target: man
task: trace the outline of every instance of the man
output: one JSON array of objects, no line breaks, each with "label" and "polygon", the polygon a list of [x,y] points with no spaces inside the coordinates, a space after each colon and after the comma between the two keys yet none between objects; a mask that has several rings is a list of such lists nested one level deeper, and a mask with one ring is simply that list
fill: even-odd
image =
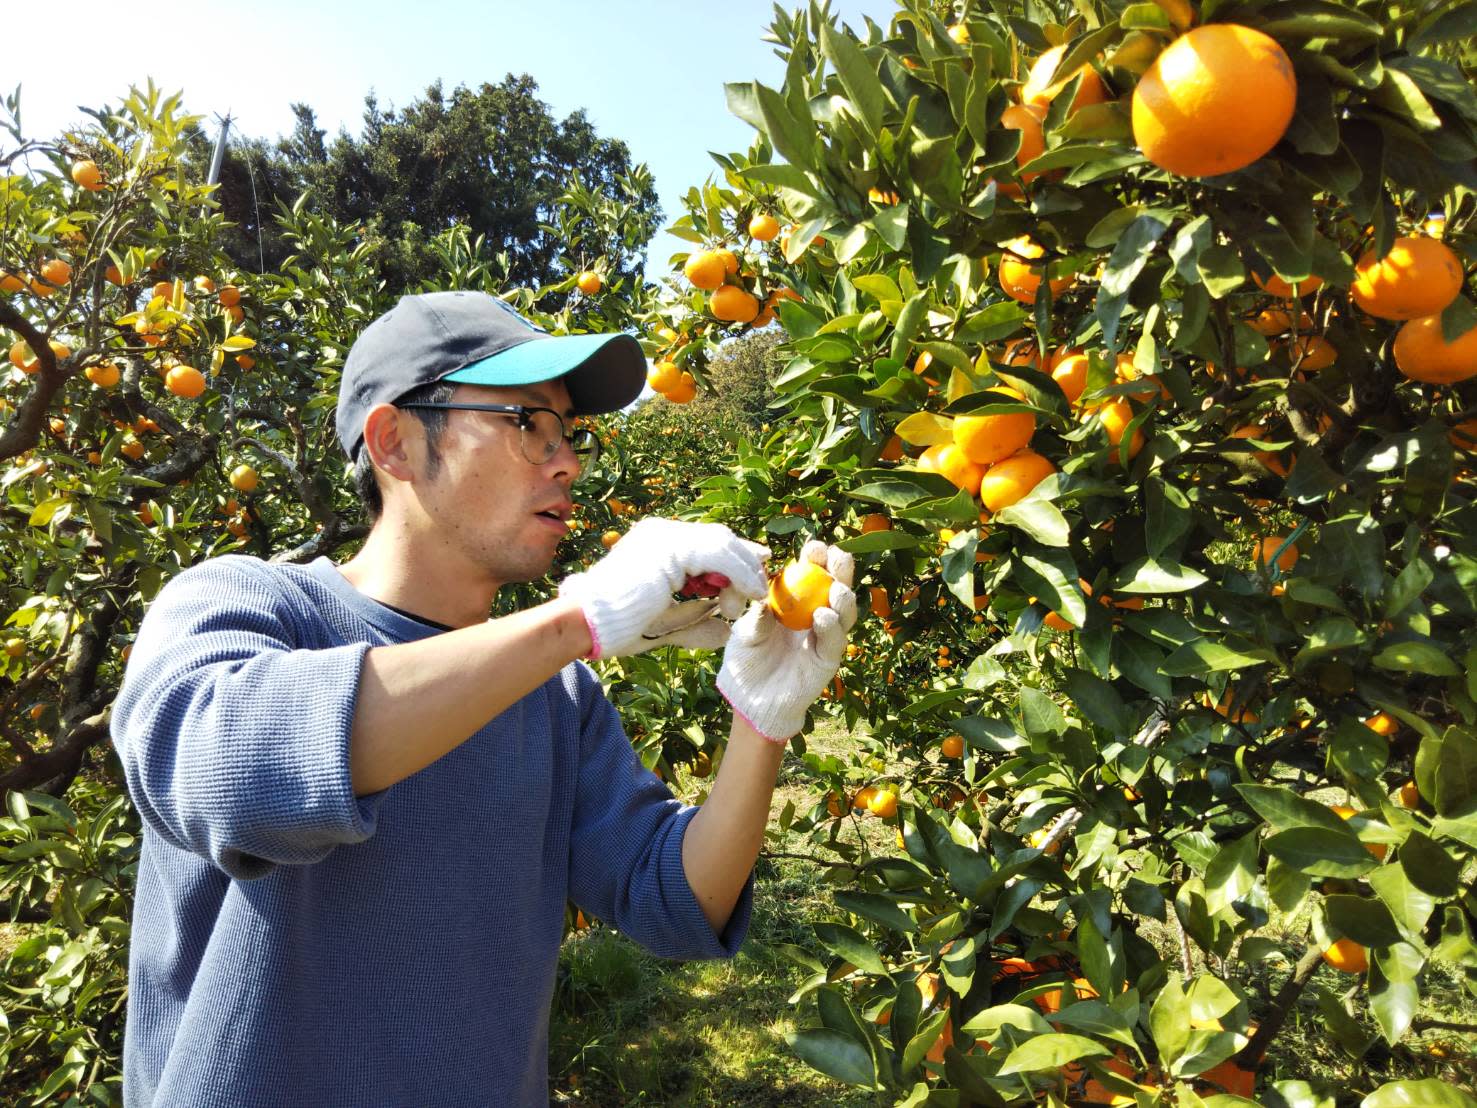
[{"label": "man", "polygon": [[[715,525],[643,520],[597,565],[562,582],[558,599],[501,619],[486,618],[499,586],[546,574],[571,511],[571,487],[595,444],[570,426],[575,414],[617,410],[639,394],[645,361],[629,336],[549,337],[484,293],[410,295],[365,330],[347,355],[336,424],[375,523],[361,551],[345,564],[277,565],[230,555],[179,573],[149,607],[114,710],[112,732],[144,830],[132,940],[124,1070],[126,1106],[534,1105],[547,1103],[547,1020],[566,899],[609,921],[660,957],[731,958],[749,926],[752,874],[784,745],[838,667],[855,610],[849,557],[815,542],[804,551],[838,579],[810,634],[784,631],[763,604],[765,549]],[[615,657],[663,643],[715,647],[727,641],[718,685],[736,714],[720,772],[702,809],[680,805],[638,761],[584,657]],[[673,598],[692,577],[723,585],[714,613],[692,616]]]}]

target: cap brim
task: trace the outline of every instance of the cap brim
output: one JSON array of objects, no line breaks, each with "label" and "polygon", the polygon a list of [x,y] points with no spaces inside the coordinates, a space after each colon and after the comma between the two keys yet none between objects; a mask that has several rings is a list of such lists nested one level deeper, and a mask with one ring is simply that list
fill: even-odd
[{"label": "cap brim", "polygon": [[578,414],[594,414],[618,410],[630,404],[641,392],[646,378],[646,360],[639,343],[629,335],[617,334],[551,336],[532,339],[446,375],[442,380],[492,386],[521,386],[564,377],[573,406]]}]

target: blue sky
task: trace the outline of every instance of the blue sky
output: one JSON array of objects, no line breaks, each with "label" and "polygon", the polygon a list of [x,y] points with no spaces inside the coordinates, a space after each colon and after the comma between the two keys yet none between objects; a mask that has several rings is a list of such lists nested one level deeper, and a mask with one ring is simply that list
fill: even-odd
[{"label": "blue sky", "polygon": [[[747,149],[754,131],[726,112],[723,83],[756,79],[778,86],[783,68],[761,37],[773,16],[769,0],[541,0],[420,0],[412,4],[375,0],[271,0],[226,4],[203,0],[181,7],[153,10],[98,0],[73,0],[62,15],[44,5],[24,5],[5,14],[10,48],[0,82],[6,94],[21,84],[24,130],[32,137],[48,137],[83,119],[76,106],[111,102],[150,77],[168,91],[183,90],[188,111],[211,118],[230,112],[242,133],[272,139],[292,128],[290,102],[308,102],[331,135],[342,125],[357,134],[366,92],[374,89],[382,105],[405,105],[439,77],[447,88],[499,81],[508,71],[532,74],[557,118],[584,107],[600,134],[624,139],[654,173],[667,221],[681,213],[677,198],[716,169],[706,153]],[[897,6],[890,0],[833,0],[833,10],[858,27],[864,14],[885,26]],[[660,233],[651,245],[648,274],[656,277],[682,243]]]}]

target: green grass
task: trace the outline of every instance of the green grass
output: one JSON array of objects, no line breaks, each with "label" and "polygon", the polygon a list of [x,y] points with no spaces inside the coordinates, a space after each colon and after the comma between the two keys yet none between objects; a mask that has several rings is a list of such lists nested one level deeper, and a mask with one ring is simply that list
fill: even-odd
[{"label": "green grass", "polygon": [[[789,1050],[783,1035],[810,1018],[811,1005],[796,1009],[788,1000],[807,972],[773,950],[771,943],[791,943],[823,955],[810,924],[836,915],[823,867],[794,858],[761,856],[756,868],[755,907],[748,939],[732,962],[667,963],[647,955],[625,937],[601,928],[572,937],[565,946],[551,1025],[551,1069],[558,1103],[701,1106],[874,1105],[875,1096],[836,1083],[809,1068]],[[1269,1051],[1264,1079],[1303,1079],[1346,1092],[1340,1103],[1358,1104],[1348,1094],[1389,1080],[1434,1077],[1477,1092],[1477,1036],[1442,1029],[1409,1033],[1393,1050],[1378,1043],[1360,1059],[1349,1056],[1330,1036],[1307,992]],[[1258,1007],[1266,1007],[1303,949],[1307,917],[1277,918],[1261,933],[1277,942],[1288,960],[1230,969]],[[1418,1018],[1477,1024],[1477,1004],[1445,966],[1429,968]],[[814,800],[790,758],[780,776],[771,811],[776,817],[788,799],[804,811]],[[847,820],[843,838],[865,841],[873,851],[892,852],[893,828],[881,820]],[[838,725],[824,725],[808,738],[810,749],[820,754],[848,752],[855,743]],[[1146,928],[1143,935],[1167,956],[1178,959],[1178,940],[1171,923]],[[1354,979],[1322,966],[1313,982],[1337,995],[1352,988]],[[785,835],[765,848],[770,851],[814,856],[817,850],[798,835]],[[1195,971],[1215,970],[1196,952]]]}]

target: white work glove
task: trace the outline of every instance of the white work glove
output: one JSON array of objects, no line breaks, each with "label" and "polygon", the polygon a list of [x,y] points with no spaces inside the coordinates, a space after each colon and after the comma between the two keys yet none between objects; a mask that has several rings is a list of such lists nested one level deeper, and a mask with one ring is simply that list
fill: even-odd
[{"label": "white work glove", "polygon": [[765,739],[782,744],[801,730],[808,707],[821,695],[840,667],[848,633],[856,618],[856,599],[852,588],[853,556],[814,539],[804,545],[799,558],[817,563],[834,578],[826,607],[816,609],[811,630],[797,633],[784,627],[764,600],[753,604],[732,629],[716,685],[737,714]]},{"label": "white work glove", "polygon": [[[559,595],[579,603],[593,638],[591,658],[608,658],[642,652],[656,646],[677,645],[695,649],[711,649],[723,646],[732,630],[728,621],[738,617],[749,600],[765,596],[767,585],[763,562],[770,554],[766,547],[740,538],[725,526],[647,517],[636,524],[600,561],[584,572],[567,577],[559,586]],[[729,582],[711,599],[674,600],[690,579],[706,574],[720,575]]]}]

